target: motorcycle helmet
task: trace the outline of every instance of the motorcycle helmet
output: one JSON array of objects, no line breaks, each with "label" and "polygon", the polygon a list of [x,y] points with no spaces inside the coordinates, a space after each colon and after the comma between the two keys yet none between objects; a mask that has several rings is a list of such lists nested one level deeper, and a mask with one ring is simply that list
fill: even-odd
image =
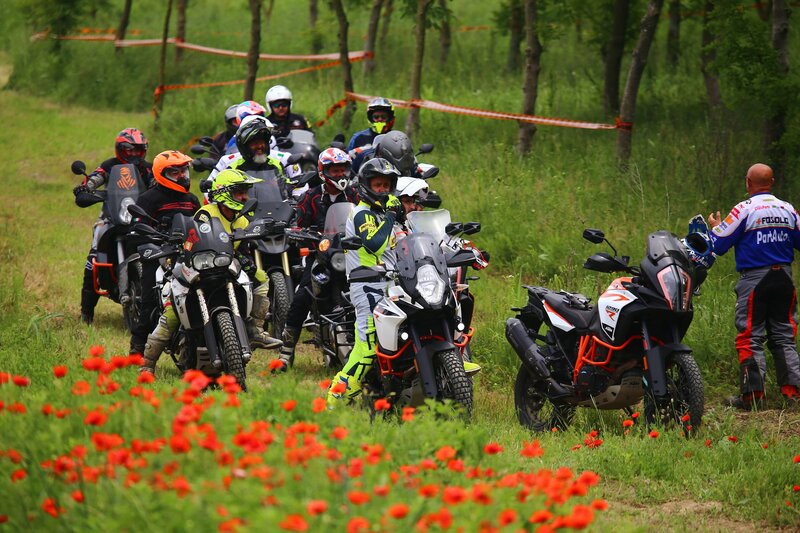
[{"label": "motorcycle helmet", "polygon": [[262,139],[267,143],[268,152],[271,148],[274,125],[265,117],[256,115],[245,117],[238,129],[235,135],[235,140],[237,148],[244,158],[250,162],[256,154],[247,145],[255,139]]},{"label": "motorcycle helmet", "polygon": [[[344,191],[351,179],[351,158],[347,153],[337,148],[328,148],[319,154],[318,163],[318,169],[319,177],[324,181],[340,191]],[[335,166],[346,166],[348,173],[340,177],[334,177],[330,175],[330,169]]]},{"label": "motorcycle helmet", "polygon": [[238,104],[235,104],[228,107],[225,112],[224,118],[226,126],[227,131],[231,136],[234,135],[238,126],[237,123],[238,119],[237,114]]},{"label": "motorcycle helmet", "polygon": [[708,235],[700,232],[689,233],[681,242],[685,245],[689,257],[695,267],[700,266],[709,270],[714,263],[716,258],[713,252],[713,243]]},{"label": "motorcycle helmet", "polygon": [[361,167],[358,174],[358,190],[360,198],[368,203],[372,207],[384,209],[391,192],[381,193],[377,193],[372,190],[370,183],[372,179],[381,176],[389,177],[391,181],[390,191],[394,191],[397,187],[397,181],[400,175],[396,168],[388,161],[382,158],[374,158],[365,162]]},{"label": "motorcycle helmet", "polygon": [[148,146],[148,141],[142,132],[135,128],[126,128],[118,133],[115,142],[115,153],[117,158],[124,163],[138,165],[143,162],[145,157]]},{"label": "motorcycle helmet", "polygon": [[157,183],[166,188],[180,192],[189,193],[190,181],[189,165],[192,160],[192,158],[178,151],[172,150],[159,153],[154,159],[152,168],[154,177]]},{"label": "motorcycle helmet", "polygon": [[240,170],[228,168],[219,173],[214,181],[212,188],[209,194],[209,198],[216,203],[224,205],[235,212],[239,212],[245,204],[234,197],[234,193],[243,190],[249,190],[254,184],[263,181],[260,179],[252,177]]},{"label": "motorcycle helmet", "polygon": [[[395,120],[394,107],[392,103],[386,98],[379,97],[370,101],[367,108],[367,117],[370,124],[370,129],[376,133],[379,134],[390,131],[392,128]],[[388,115],[388,119],[384,121],[378,121],[374,120],[373,115],[375,111],[385,111]]]},{"label": "motorcycle helmet", "polygon": [[376,138],[375,149],[375,157],[380,157],[386,159],[395,166],[402,176],[416,176],[417,163],[411,142],[405,133],[398,131],[391,131]]},{"label": "motorcycle helmet", "polygon": [[426,181],[422,179],[404,176],[398,177],[396,189],[394,195],[398,197],[407,196],[414,198],[416,201],[425,200],[428,194],[428,185]]},{"label": "motorcycle helmet", "polygon": [[236,126],[240,126],[243,119],[248,116],[259,116],[266,117],[266,109],[257,102],[255,101],[245,101],[238,105],[236,113],[237,117]]},{"label": "motorcycle helmet", "polygon": [[292,92],[286,87],[281,85],[277,85],[272,87],[266,92],[265,99],[270,111],[274,113],[272,106],[273,102],[284,101],[288,102],[288,112],[291,113],[292,99]]}]

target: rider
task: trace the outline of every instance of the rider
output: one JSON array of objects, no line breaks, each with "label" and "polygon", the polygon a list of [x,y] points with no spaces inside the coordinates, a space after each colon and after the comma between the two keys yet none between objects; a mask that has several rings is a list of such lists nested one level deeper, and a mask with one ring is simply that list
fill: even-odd
[{"label": "rider", "polygon": [[298,129],[311,131],[311,126],[307,119],[302,115],[291,112],[292,102],[292,92],[286,87],[281,85],[277,85],[270,88],[266,93],[265,97],[266,103],[270,113],[267,117],[274,125],[274,135],[277,137],[284,137],[288,135],[290,130]]},{"label": "rider", "polygon": [[[248,224],[247,218],[237,216],[249,198],[248,192],[252,185],[260,181],[237,169],[227,169],[219,174],[214,184],[210,196],[213,203],[204,206],[196,212],[194,218],[197,223],[210,223],[212,218],[217,218],[229,233],[236,229],[245,228]],[[252,311],[246,322],[248,335],[252,348],[276,348],[282,345],[281,341],[268,336],[262,328],[269,306],[267,277],[264,271],[257,268],[249,257],[238,251],[239,241],[233,245],[237,250],[236,257],[243,269],[254,282]],[[178,325],[177,317],[169,301],[154,331],[148,336],[144,353],[144,361],[140,371],[154,373],[156,364],[160,356]]]},{"label": "rider", "polygon": [[213,137],[212,142],[212,156],[219,160],[220,157],[226,153],[226,148],[229,142],[234,136],[238,127],[237,109],[240,104],[235,104],[230,106],[226,109],[224,117],[225,123],[225,129]]},{"label": "rider", "polygon": [[268,119],[258,116],[244,118],[234,137],[239,152],[224,156],[220,159],[215,169],[209,176],[208,181],[213,182],[222,171],[228,168],[235,168],[244,171],[276,170],[286,193],[288,196],[289,183],[288,178],[292,178],[302,173],[298,164],[288,165],[289,154],[282,152],[270,152],[270,143],[274,141],[272,134],[272,124]]},{"label": "rider", "polygon": [[[395,190],[399,172],[387,160],[376,158],[365,163],[358,175],[358,192],[360,201],[348,219],[346,227],[346,237],[359,237],[364,245],[356,251],[349,251],[346,255],[346,270],[348,279],[370,267],[385,265],[390,268],[394,265],[394,224],[403,214],[402,203],[389,192]],[[333,409],[339,400],[356,396],[361,391],[361,382],[375,360],[375,327],[372,315],[373,310],[383,296],[385,284],[377,274],[376,280],[350,282],[350,299],[355,308],[357,333],[354,346],[343,369],[334,376],[327,397],[328,406]],[[342,392],[333,392],[333,388],[342,383],[346,389]]]},{"label": "rider", "polygon": [[[148,143],[146,138],[142,132],[135,128],[126,128],[118,133],[115,142],[115,157],[105,160],[90,174],[85,178],[82,184],[75,187],[73,192],[77,199],[79,194],[87,192],[91,193],[107,183],[111,169],[116,165],[131,164],[135,166],[146,187],[152,186],[153,180],[151,164],[145,160]],[[87,324],[93,323],[94,312],[99,296],[94,290],[93,273],[93,261],[96,256],[97,239],[106,222],[103,212],[94,225],[92,245],[87,258],[84,269],[83,287],[81,294],[81,320]]]},{"label": "rider", "polygon": [[[168,228],[174,215],[179,214],[191,216],[201,207],[196,196],[190,192],[190,178],[189,167],[192,158],[178,151],[163,151],[155,157],[153,163],[153,172],[156,184],[137,198],[136,204],[157,221],[161,228]],[[142,286],[144,290],[142,295],[140,319],[133,329],[130,344],[130,353],[143,353],[148,334],[155,327],[152,316],[157,306],[157,295],[153,289],[156,284],[156,273],[158,266],[157,261],[143,261],[142,266]],[[142,222],[148,222],[145,218]]]},{"label": "rider", "polygon": [[[237,105],[235,113],[236,116],[232,124],[238,129],[247,116],[255,116],[266,117],[266,110],[262,105],[255,101],[246,101]],[[234,133],[232,137],[228,139],[225,149],[224,154],[233,154],[237,152],[237,145]]]},{"label": "rider", "polygon": [[[323,183],[307,191],[301,198],[296,208],[298,213],[297,225],[300,227],[322,229],[325,223],[326,214],[329,206],[335,203],[343,202],[358,203],[357,191],[349,184],[351,176],[351,158],[343,151],[336,148],[328,148],[321,153],[318,159],[318,174]],[[301,332],[303,321],[308,313],[312,302],[312,296],[306,288],[311,286],[311,272],[314,261],[307,261],[301,280],[297,288],[286,318],[285,328],[282,335],[283,345],[280,351],[280,359],[283,365],[279,370],[284,371],[293,365],[295,348]]]},{"label": "rider", "polygon": [[378,97],[370,101],[367,107],[367,117],[370,124],[369,128],[358,132],[353,135],[348,145],[347,150],[353,158],[354,155],[353,150],[371,145],[377,135],[383,134],[391,131],[395,120],[394,105],[386,98]]}]

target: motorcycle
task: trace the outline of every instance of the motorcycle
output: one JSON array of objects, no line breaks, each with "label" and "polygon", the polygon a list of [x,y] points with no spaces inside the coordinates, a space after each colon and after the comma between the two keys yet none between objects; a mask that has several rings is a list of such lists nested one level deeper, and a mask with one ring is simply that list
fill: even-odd
[{"label": "motorcycle", "polygon": [[[96,256],[92,261],[92,270],[94,291],[101,296],[105,296],[122,306],[125,325],[131,332],[139,322],[142,296],[141,276],[142,272],[140,258],[136,250],[137,240],[129,235],[132,218],[128,209],[146,189],[136,167],[130,164],[121,164],[112,167],[105,189],[92,192],[80,192],[76,197],[76,203],[83,208],[102,202],[101,216],[107,221],[96,236]],[[73,174],[87,176],[85,162],[75,160],[70,167]]]},{"label": "motorcycle", "polygon": [[[514,387],[514,399],[519,423],[538,432],[566,428],[570,423],[578,406],[605,410],[624,409],[629,415],[643,398],[646,423],[678,424],[686,435],[701,425],[704,403],[704,387],[701,374],[690,347],[681,343],[693,318],[692,297],[705,276],[705,266],[693,264],[686,246],[668,231],[656,231],[648,236],[645,256],[638,267],[629,265],[629,256],[619,257],[601,230],[587,229],[582,236],[594,244],[605,242],[613,249],[614,257],[604,252],[594,254],[585,261],[584,268],[604,273],[621,272],[630,276],[616,278],[599,297],[596,307],[583,295],[527,285],[528,301],[524,308],[513,308],[518,314],[506,321],[505,336],[521,360]],[[685,240],[702,253],[709,253],[708,242],[700,233],[690,233]]]},{"label": "motorcycle", "polygon": [[291,129],[286,137],[277,137],[276,141],[278,148],[293,155],[298,154],[302,157],[297,161],[304,172],[316,171],[320,149],[313,132],[301,129]]},{"label": "motorcycle", "polygon": [[[413,233],[398,241],[395,250],[397,257],[396,270],[385,273],[393,282],[375,308],[373,314],[376,332],[376,365],[366,374],[364,386],[367,398],[384,397],[394,406],[420,406],[426,398],[451,400],[462,407],[466,416],[471,416],[473,400],[472,379],[465,374],[461,352],[471,339],[461,318],[460,304],[450,280],[448,269],[471,265],[475,259],[472,251],[460,250],[446,256],[437,238],[425,233]],[[350,282],[374,281],[377,268],[351,273]],[[454,339],[453,332],[461,333],[459,339]],[[451,227],[448,232],[456,231]]]}]

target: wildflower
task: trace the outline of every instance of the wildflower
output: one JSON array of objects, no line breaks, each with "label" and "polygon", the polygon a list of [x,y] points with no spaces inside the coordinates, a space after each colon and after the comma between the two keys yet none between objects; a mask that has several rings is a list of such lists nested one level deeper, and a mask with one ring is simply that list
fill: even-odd
[{"label": "wildflower", "polygon": [[373,490],[373,492],[376,496],[383,497],[384,497],[388,495],[390,490],[388,486],[386,485],[378,485],[380,486],[376,486]]},{"label": "wildflower", "polygon": [[12,482],[16,483],[17,482],[25,479],[28,475],[26,470],[24,469],[18,469],[13,472],[12,473],[10,477]]},{"label": "wildflower", "polygon": [[517,512],[512,509],[506,509],[501,511],[498,517],[498,522],[501,528],[517,521],[518,517]]},{"label": "wildflower", "polygon": [[659,434],[660,433],[656,430],[652,430],[649,434],[649,437],[653,439],[658,438]]},{"label": "wildflower", "polygon": [[681,417],[681,421],[683,422],[687,422],[690,420],[690,416],[689,414],[685,414]]},{"label": "wildflower", "polygon": [[369,521],[363,517],[358,516],[350,519],[347,525],[346,529],[347,533],[360,533],[369,531]]},{"label": "wildflower", "polygon": [[219,524],[218,529],[221,533],[232,533],[238,530],[238,528],[246,523],[246,521],[238,517],[235,517],[230,519]]},{"label": "wildflower", "polygon": [[91,389],[91,385],[85,381],[81,380],[75,382],[71,391],[72,395],[79,396],[85,395],[89,393]]},{"label": "wildflower", "polygon": [[709,448],[711,447],[712,443],[713,442],[709,439],[708,438],[705,442],[705,446]]},{"label": "wildflower", "polygon": [[576,444],[570,448],[572,452],[573,451],[576,451],[580,449],[582,447],[581,444]]},{"label": "wildflower", "polygon": [[600,479],[599,475],[592,471],[583,471],[577,481],[590,487],[597,485]]},{"label": "wildflower", "polygon": [[27,377],[21,376],[13,376],[12,381],[16,386],[21,387],[25,387],[29,386],[30,382],[30,381]]},{"label": "wildflower", "polygon": [[442,462],[448,461],[456,457],[457,451],[453,447],[449,446],[442,446],[435,454],[436,459]]},{"label": "wildflower", "polygon": [[65,377],[68,371],[67,367],[62,365],[58,366],[53,367],[53,372],[55,377],[60,379],[61,378]]},{"label": "wildflower", "polygon": [[104,425],[107,421],[108,417],[103,411],[102,413],[102,408],[99,408],[89,412],[84,419],[84,425],[100,426]]},{"label": "wildflower", "polygon": [[348,430],[341,426],[336,426],[331,433],[331,437],[338,440],[342,440],[346,438],[348,434]]},{"label": "wildflower", "polygon": [[738,437],[734,436],[728,436],[728,439],[729,441],[734,443],[734,444],[738,442]]},{"label": "wildflower", "polygon": [[638,418],[640,415],[640,413],[639,412],[635,412],[631,414],[631,418],[634,419]]},{"label": "wildflower", "polygon": [[312,516],[318,515],[326,512],[328,507],[328,503],[324,500],[313,500],[307,503],[306,509],[309,515]]},{"label": "wildflower", "polygon": [[800,455],[795,455],[793,459],[793,461],[795,464],[800,463]]},{"label": "wildflower", "polygon": [[627,419],[622,422],[623,428],[628,428],[633,426],[634,425],[634,421],[631,419]]},{"label": "wildflower", "polygon": [[439,486],[432,484],[421,486],[418,492],[421,496],[428,498],[434,497],[438,494],[439,490]]},{"label": "wildflower", "polygon": [[409,512],[409,507],[405,504],[399,503],[393,505],[389,507],[388,512],[389,516],[395,519],[401,519],[407,516]]},{"label": "wildflower", "polygon": [[347,386],[346,383],[344,383],[340,381],[331,387],[330,391],[334,394],[340,394],[345,392]]},{"label": "wildflower", "polygon": [[324,411],[326,408],[326,402],[324,398],[318,397],[312,400],[312,412],[317,413]]},{"label": "wildflower", "polygon": [[768,443],[764,443],[762,446],[763,449],[768,449]]},{"label": "wildflower", "polygon": [[330,379],[321,380],[318,384],[321,390],[324,392],[330,387],[331,381]]},{"label": "wildflower", "polygon": [[449,486],[445,487],[442,495],[442,500],[445,504],[450,505],[456,505],[463,502],[467,500],[468,496],[466,491],[464,488],[457,486]]},{"label": "wildflower", "polygon": [[143,372],[138,375],[136,382],[140,384],[149,384],[155,382],[155,377],[153,373],[149,372]]},{"label": "wildflower", "polygon": [[415,407],[404,407],[402,411],[402,413],[401,417],[404,422],[411,422],[414,418]]},{"label": "wildflower", "polygon": [[[278,370],[284,366],[284,364],[283,360],[279,359],[272,359],[269,363],[268,367],[270,371]],[[289,515],[292,516],[297,516],[295,515]]]},{"label": "wildflower", "polygon": [[484,453],[491,455],[497,454],[503,452],[503,447],[497,443],[491,442],[484,446]]},{"label": "wildflower", "polygon": [[105,363],[104,359],[100,357],[90,357],[82,361],[82,367],[88,371],[98,371],[102,369]]},{"label": "wildflower", "polygon": [[529,517],[528,521],[535,524],[538,523],[544,523],[550,521],[553,516],[552,512],[548,510],[540,510],[535,512]]},{"label": "wildflower", "polygon": [[104,347],[100,345],[94,345],[90,347],[89,351],[89,355],[93,357],[100,357],[104,355],[105,351]]},{"label": "wildflower", "polygon": [[170,446],[174,454],[185,453],[191,450],[191,445],[188,439],[184,435],[178,434],[173,434],[170,440]]},{"label": "wildflower", "polygon": [[603,499],[596,499],[591,502],[591,507],[596,510],[603,511],[608,509],[609,505],[607,501]]},{"label": "wildflower", "polygon": [[349,501],[355,505],[361,505],[366,503],[370,501],[370,496],[368,493],[359,491],[350,491],[347,495]]},{"label": "wildflower", "polygon": [[376,400],[374,404],[374,407],[376,411],[378,411],[387,410],[391,408],[391,404],[384,398],[379,398],[381,399]]},{"label": "wildflower", "polygon": [[282,403],[281,406],[285,411],[290,412],[294,409],[298,401],[294,400],[287,400]]},{"label": "wildflower", "polygon": [[587,527],[594,519],[594,513],[590,507],[583,505],[575,505],[572,511],[572,514],[564,518],[565,526],[574,529],[582,529]]},{"label": "wildflower", "polygon": [[542,456],[544,454],[544,450],[540,446],[539,440],[535,440],[531,442],[523,442],[523,448],[520,453],[524,457],[533,458]]},{"label": "wildflower", "polygon": [[82,503],[85,501],[85,497],[82,491],[78,490],[74,490],[71,494],[72,499],[76,502],[78,503]]},{"label": "wildflower", "polygon": [[65,512],[65,510],[63,507],[59,507],[56,502],[53,498],[46,498],[42,504],[41,508],[44,512],[48,514],[54,518],[56,518],[61,514]]}]

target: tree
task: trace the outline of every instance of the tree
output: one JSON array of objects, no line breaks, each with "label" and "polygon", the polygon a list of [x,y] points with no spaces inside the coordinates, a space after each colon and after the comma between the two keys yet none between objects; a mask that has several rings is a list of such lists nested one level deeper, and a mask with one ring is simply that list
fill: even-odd
[{"label": "tree", "polygon": [[249,4],[251,15],[250,45],[247,58],[247,73],[245,83],[244,100],[252,100],[254,95],[255,81],[257,74],[260,50],[261,28],[261,14],[262,0],[249,0]]},{"label": "tree", "polygon": [[[118,27],[117,28],[115,39],[120,41],[125,39],[127,29],[129,22],[132,5],[132,0],[125,0],[125,2]],[[122,47],[119,47],[115,49],[117,53],[121,53]]]},{"label": "tree", "polygon": [[451,19],[451,13],[447,6],[447,0],[438,0],[439,9],[443,13],[443,17],[440,23],[440,51],[439,62],[443,67],[447,62],[452,43],[452,37],[450,21]]},{"label": "tree", "polygon": [[[364,51],[370,53],[374,53],[378,30],[381,11],[384,1],[385,0],[373,0],[368,23],[367,35],[365,40]],[[364,73],[368,75],[372,73],[375,67],[374,58],[368,56],[364,61]]]},{"label": "tree", "polygon": [[[353,92],[352,66],[349,60],[348,37],[348,21],[342,0],[331,0],[331,6],[336,15],[339,26],[338,38],[339,44],[340,60],[342,69],[344,88],[345,92]],[[343,111],[343,126],[345,129],[349,128],[355,109],[355,103],[349,100]]]},{"label": "tree", "polygon": [[[778,86],[784,86],[789,73],[788,50],[789,19],[790,13],[786,0],[772,0],[772,15],[771,44],[777,55],[777,66]],[[766,120],[764,137],[765,147],[770,156],[776,176],[783,177],[785,162],[785,153],[780,143],[786,129],[787,99],[777,98],[772,113]]]},{"label": "tree", "polygon": [[389,32],[394,8],[394,4],[393,0],[384,0],[382,25],[383,29],[380,36],[379,45],[381,49],[385,49],[387,45],[387,40]]},{"label": "tree", "polygon": [[650,0],[645,14],[640,23],[640,34],[633,52],[631,63],[620,108],[620,118],[621,126],[618,130],[617,145],[617,156],[624,169],[631,155],[632,133],[632,125],[634,118],[638,91],[649,53],[650,48],[654,39],[657,24],[663,5],[664,0]]},{"label": "tree", "polygon": [[715,44],[716,36],[710,28],[710,21],[714,7],[714,3],[710,0],[706,0],[703,16],[702,42],[701,59],[701,71],[703,75],[709,105],[712,111],[719,109],[722,105],[722,98],[720,88],[719,80],[716,74],[712,71],[711,66],[714,62],[716,58]]},{"label": "tree", "polygon": [[[166,48],[169,32],[170,19],[172,10],[173,0],[168,0],[164,21],[164,24],[162,34],[162,40],[160,52],[159,81],[159,89],[165,85],[166,79]],[[157,98],[154,111],[155,115],[154,128],[157,128],[158,118],[163,107],[164,96],[163,93]]]},{"label": "tree", "polygon": [[604,103],[606,114],[613,116],[617,116],[619,112],[619,84],[622,60],[624,51],[626,32],[630,7],[630,0],[614,0],[612,16],[612,26],[605,52],[604,71]]},{"label": "tree", "polygon": [[309,0],[309,23],[311,34],[311,48],[312,54],[317,54],[321,52],[323,44],[322,35],[317,26],[318,18],[318,0]]},{"label": "tree", "polygon": [[518,71],[520,64],[520,47],[524,37],[524,11],[522,0],[505,0],[493,14],[494,25],[502,35],[509,34],[509,44],[506,63],[506,69],[509,73]]},{"label": "tree", "polygon": [[[177,22],[175,36],[176,42],[185,42],[186,32],[186,12],[188,0],[177,0],[176,8],[177,14]],[[180,63],[183,53],[183,48],[176,46],[175,55],[175,61]]]},{"label": "tree", "polygon": [[680,51],[679,38],[680,34],[681,12],[681,4],[680,0],[670,0],[668,12],[669,16],[669,22],[667,40],[667,61],[671,68],[675,69],[678,63]]},{"label": "tree", "polygon": [[[424,49],[426,29],[426,16],[429,8],[433,0],[417,0],[416,4],[415,25],[415,51],[412,66],[410,88],[410,100],[417,100],[421,98],[421,82],[422,68],[424,57]],[[411,107],[408,114],[405,130],[407,134],[411,137],[419,130],[419,107]]]},{"label": "tree", "polygon": [[[542,47],[538,37],[537,26],[537,0],[524,0],[526,46],[525,53],[526,61],[524,81],[523,114],[532,115],[535,110],[535,105],[538,93],[538,78],[541,67],[540,62]],[[533,138],[536,132],[536,126],[531,123],[521,122],[518,135],[518,151],[523,155],[529,153],[532,146]]]}]

